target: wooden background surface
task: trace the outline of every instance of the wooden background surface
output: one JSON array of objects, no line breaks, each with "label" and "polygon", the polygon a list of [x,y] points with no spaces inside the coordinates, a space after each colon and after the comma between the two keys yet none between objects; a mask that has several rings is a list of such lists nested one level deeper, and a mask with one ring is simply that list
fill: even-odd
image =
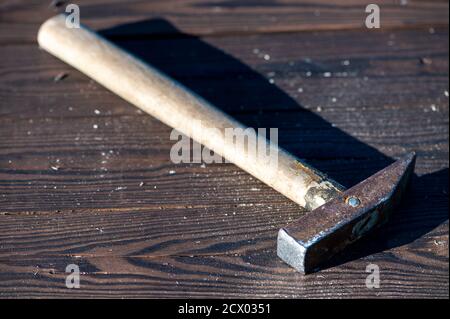
[{"label": "wooden background surface", "polygon": [[[368,30],[363,26],[366,1],[240,0],[136,1],[100,0],[80,1],[81,21],[165,72],[250,126],[279,128],[280,145],[324,171],[346,186],[352,186],[411,150],[418,153],[417,167],[410,191],[390,224],[328,263],[323,271],[303,277],[276,257],[276,236],[278,229],[303,213],[299,207],[231,164],[172,164],[169,157],[171,130],[38,48],[35,37],[40,24],[61,9],[47,1],[3,0],[0,4],[0,297],[282,297],[449,297],[448,230],[448,115],[448,1],[377,1],[382,11],[382,30]],[[73,262],[81,268],[81,289],[65,288],[65,267]],[[365,287],[366,266],[372,262],[381,268],[381,288],[372,290]]]}]

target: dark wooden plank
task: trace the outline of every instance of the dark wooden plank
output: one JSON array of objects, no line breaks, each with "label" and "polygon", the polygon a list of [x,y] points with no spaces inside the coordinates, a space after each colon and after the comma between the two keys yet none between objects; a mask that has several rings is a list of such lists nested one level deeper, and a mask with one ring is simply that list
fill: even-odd
[{"label": "dark wooden plank", "polygon": [[[201,39],[183,36],[172,39],[121,39],[118,43],[159,67],[217,105],[252,126],[279,128],[281,145],[312,163],[346,185],[352,185],[391,162],[392,158],[411,150],[419,151],[418,165],[410,194],[392,222],[384,229],[332,261],[322,272],[303,278],[275,257],[276,233],[278,228],[303,213],[297,206],[232,165],[172,164],[169,159],[170,129],[121,100],[49,55],[28,44],[5,46],[0,53],[0,290],[2,297],[88,296],[213,297],[448,297],[448,95],[448,31],[437,28],[433,34],[425,29],[373,33],[369,38],[365,32],[352,31],[215,37]],[[68,291],[64,286],[64,268],[69,263],[79,264],[83,272],[81,289]],[[381,289],[365,289],[366,265],[374,262],[381,267]],[[69,75],[57,83],[52,79],[63,71]],[[129,30],[140,28],[139,24],[125,27]]]},{"label": "dark wooden plank", "polygon": [[[231,297],[240,298],[327,298],[339,296],[343,298],[366,297],[426,298],[433,297],[447,298],[448,294],[448,276],[445,272],[448,265],[445,256],[448,247],[441,246],[440,250],[443,255],[430,258],[427,249],[436,250],[433,238],[428,238],[428,242],[420,241],[420,247],[412,251],[392,251],[388,254],[380,254],[360,259],[343,268],[334,268],[312,276],[302,276],[283,264],[272,251],[243,255],[195,256],[171,256],[156,258],[134,257],[64,257],[47,256],[39,258],[27,258],[0,261],[0,295],[4,297],[60,297],[64,298],[79,297],[110,297],[119,298],[130,297],[227,298]],[[381,288],[369,290],[365,287],[366,266],[372,263],[381,265]],[[66,289],[65,284],[65,269],[68,264],[77,264],[82,272],[79,289]],[[418,260],[411,267],[411,257],[414,253]]]},{"label": "dark wooden plank", "polygon": [[[99,0],[81,0],[76,3],[80,5],[82,21],[96,29],[107,28],[120,24],[155,18],[161,18],[169,21],[183,32],[199,35],[220,35],[237,33],[286,32],[319,30],[356,29],[367,31],[364,26],[366,16],[365,9],[368,3],[361,0],[330,1],[326,0],[312,1],[297,0],[231,1],[177,0],[160,0],[156,1],[134,0],[130,1],[112,0],[106,2]],[[38,26],[47,18],[56,13],[55,9],[49,6],[50,0],[24,0],[20,1],[4,0],[0,6],[0,44],[11,43],[35,42]],[[405,27],[434,27],[448,24],[448,0],[427,1],[423,0],[410,1],[403,5],[400,1],[381,0],[376,2],[382,9],[382,28]],[[164,28],[156,29],[143,29],[138,30],[140,34],[165,35],[174,33]],[[123,35],[131,35],[127,30],[122,30]],[[64,10],[63,4],[57,11]]]}]

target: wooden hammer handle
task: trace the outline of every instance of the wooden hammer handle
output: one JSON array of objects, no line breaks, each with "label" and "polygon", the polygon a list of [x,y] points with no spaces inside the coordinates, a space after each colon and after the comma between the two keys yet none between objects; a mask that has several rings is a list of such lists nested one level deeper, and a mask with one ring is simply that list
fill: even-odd
[{"label": "wooden hammer handle", "polygon": [[[278,160],[274,163],[251,152],[242,152],[233,141],[225,137],[224,130],[228,128],[247,128],[230,117],[190,90],[166,76],[156,69],[121,49],[96,33],[83,26],[79,28],[67,28],[65,21],[67,16],[60,14],[46,21],[39,30],[38,41],[41,47],[58,58],[71,65],[127,101],[173,128],[197,141],[246,171],[303,207],[313,209],[321,205],[343,190],[342,186],[331,180],[264,138],[267,144],[278,151]],[[205,132],[204,128],[214,128],[218,130],[209,130]]]}]

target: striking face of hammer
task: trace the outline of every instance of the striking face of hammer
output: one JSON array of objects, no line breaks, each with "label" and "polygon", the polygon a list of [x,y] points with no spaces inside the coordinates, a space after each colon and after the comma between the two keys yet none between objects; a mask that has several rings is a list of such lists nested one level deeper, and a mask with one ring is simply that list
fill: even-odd
[{"label": "striking face of hammer", "polygon": [[[189,90],[152,67],[119,48],[86,27],[74,28],[66,28],[64,15],[58,15],[45,22],[39,30],[38,40],[41,47],[84,73],[127,101],[219,154],[300,205],[313,211],[296,222],[280,231],[278,242],[278,256],[300,271],[307,272],[313,270],[325,260],[378,225],[384,222],[404,187],[414,165],[414,156],[412,155],[396,163],[351,189],[345,192],[343,187],[297,158],[267,141],[271,148],[277,149],[278,160],[275,166],[252,153],[242,154],[232,140],[226,138],[220,133],[229,128],[245,130],[244,126]],[[204,135],[194,123],[200,123],[206,127],[215,128],[219,133]]]}]

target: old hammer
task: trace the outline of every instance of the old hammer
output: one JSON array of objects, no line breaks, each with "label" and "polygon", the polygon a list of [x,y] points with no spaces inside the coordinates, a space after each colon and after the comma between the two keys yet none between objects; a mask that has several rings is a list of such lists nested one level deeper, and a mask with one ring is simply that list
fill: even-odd
[{"label": "old hammer", "polygon": [[[223,130],[230,128],[246,129],[243,125],[192,92],[154,68],[133,56],[84,26],[77,28],[66,28],[66,15],[58,15],[46,21],[41,27],[38,34],[39,46],[87,75],[135,106],[207,147],[262,181],[309,211],[296,221],[280,230],[278,235],[277,252],[279,257],[302,273],[307,273],[317,270],[322,263],[351,243],[357,240],[375,228],[385,223],[401,196],[414,169],[415,154],[408,155],[348,190],[326,176],[264,138],[265,143],[276,149],[278,156],[277,165],[273,165],[251,152],[244,154],[235,147],[235,143],[224,137]],[[215,133],[205,134],[195,126],[197,122],[206,127],[216,128]]]}]

